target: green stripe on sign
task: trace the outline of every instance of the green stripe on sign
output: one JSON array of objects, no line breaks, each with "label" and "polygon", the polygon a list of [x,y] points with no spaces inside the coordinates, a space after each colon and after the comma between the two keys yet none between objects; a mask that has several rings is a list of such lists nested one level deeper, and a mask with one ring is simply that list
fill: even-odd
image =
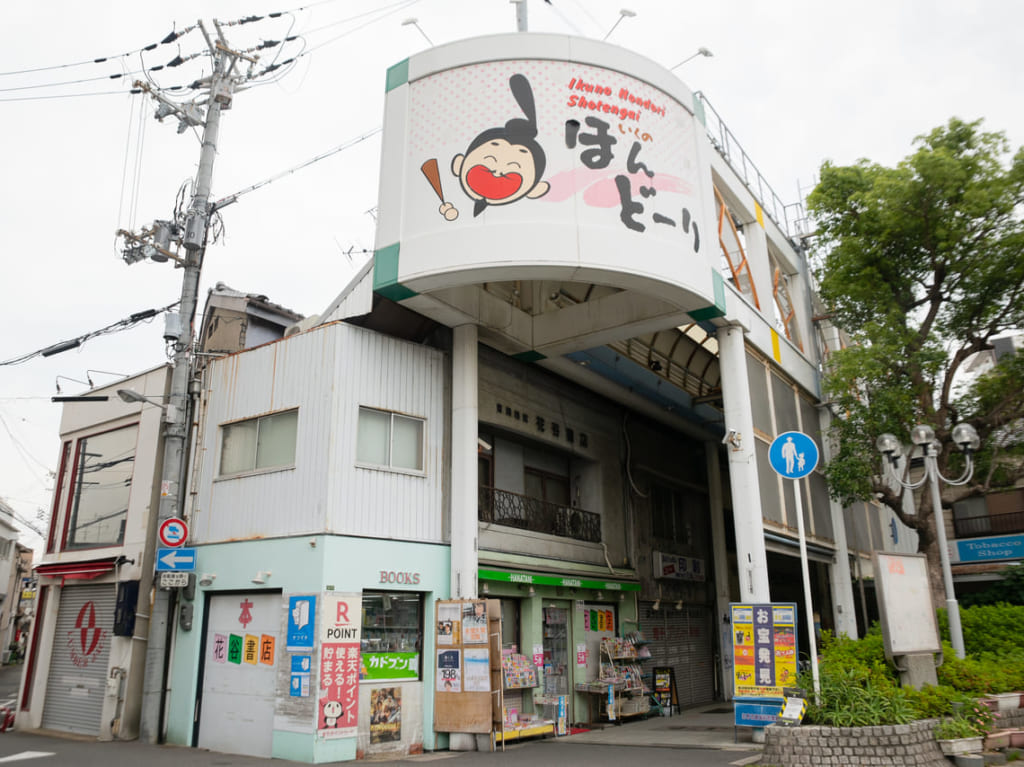
[{"label": "green stripe on sign", "polygon": [[407,58],[402,61],[394,65],[387,70],[386,81],[386,93],[407,83],[408,79],[409,59]]},{"label": "green stripe on sign", "polygon": [[705,111],[703,103],[695,93],[693,96],[693,111],[695,116],[705,128],[707,124]]},{"label": "green stripe on sign", "polygon": [[532,573],[503,571],[484,569],[479,569],[477,579],[497,582],[522,583],[533,585],[546,585],[614,591],[640,591],[640,584],[636,583],[589,580],[572,576],[556,575],[547,575]]},{"label": "green stripe on sign", "polygon": [[374,251],[374,267],[373,288],[375,292],[395,302],[416,296],[417,293],[398,283],[398,272],[400,244],[396,243]]},{"label": "green stripe on sign", "polygon": [[546,359],[545,355],[534,350],[523,352],[513,355],[513,358],[525,362],[535,362],[541,360]]},{"label": "green stripe on sign", "polygon": [[712,272],[714,296],[715,305],[687,312],[693,320],[698,322],[718,317],[725,316],[726,303],[724,281],[722,277],[716,270]]}]

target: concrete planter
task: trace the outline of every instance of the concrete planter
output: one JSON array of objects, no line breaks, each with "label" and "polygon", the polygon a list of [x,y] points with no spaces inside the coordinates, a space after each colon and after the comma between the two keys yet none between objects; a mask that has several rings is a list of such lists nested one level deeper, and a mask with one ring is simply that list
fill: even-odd
[{"label": "concrete planter", "polygon": [[[918,720],[906,725],[891,725],[868,727],[833,727],[818,725],[806,725],[798,727],[782,727],[774,725],[764,728],[765,744],[760,763],[786,767],[855,767],[859,766],[882,767],[950,767],[933,733],[938,720]],[[978,751],[982,750],[979,737]]]},{"label": "concrete planter", "polygon": [[943,754],[950,756],[974,753],[979,753],[983,751],[984,741],[983,735],[974,737],[950,739],[939,739],[938,742]]},{"label": "concrete planter", "polygon": [[1015,711],[1021,707],[1022,694],[1019,692],[995,694],[986,697],[986,699],[994,703],[991,707],[994,712],[1002,713]]}]

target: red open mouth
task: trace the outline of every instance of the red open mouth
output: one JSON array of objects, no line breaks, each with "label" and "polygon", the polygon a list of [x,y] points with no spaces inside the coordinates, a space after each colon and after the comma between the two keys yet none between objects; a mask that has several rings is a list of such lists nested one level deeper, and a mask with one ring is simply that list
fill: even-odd
[{"label": "red open mouth", "polygon": [[474,165],[467,173],[466,182],[470,189],[488,200],[501,200],[511,196],[519,190],[523,182],[522,176],[517,173],[511,173],[504,175],[496,175],[484,165]]}]

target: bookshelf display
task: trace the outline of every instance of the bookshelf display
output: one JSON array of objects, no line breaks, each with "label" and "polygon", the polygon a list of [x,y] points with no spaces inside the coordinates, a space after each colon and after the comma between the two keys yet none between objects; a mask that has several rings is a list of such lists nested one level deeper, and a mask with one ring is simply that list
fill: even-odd
[{"label": "bookshelf display", "polygon": [[540,717],[522,712],[520,708],[522,691],[537,688],[538,684],[537,670],[532,661],[524,655],[508,652],[502,652],[502,687],[509,695],[502,695],[502,715],[501,726],[494,731],[494,741],[503,745],[506,742],[529,737],[546,736],[554,733],[554,722]]},{"label": "bookshelf display", "polygon": [[600,645],[600,668],[598,680],[577,686],[577,690],[601,697],[601,704],[597,707],[608,721],[616,721],[635,716],[646,716],[649,711],[649,691],[644,682],[643,661],[652,656],[642,635],[638,630],[623,637],[602,638]]}]

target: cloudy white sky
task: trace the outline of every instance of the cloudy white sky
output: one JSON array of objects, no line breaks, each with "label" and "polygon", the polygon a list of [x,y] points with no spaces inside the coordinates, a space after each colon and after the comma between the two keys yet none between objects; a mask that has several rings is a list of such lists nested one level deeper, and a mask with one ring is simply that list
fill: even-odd
[{"label": "cloudy white sky", "polygon": [[[155,122],[151,101],[126,93],[135,73],[205,49],[198,30],[142,55],[136,52],[202,20],[229,22],[260,15],[264,19],[223,29],[237,48],[296,35],[278,61],[303,53],[272,82],[240,93],[223,117],[212,197],[219,200],[347,143],[353,146],[244,196],[223,211],[225,236],[207,251],[201,297],[218,280],[309,315],[323,311],[372,248],[379,142],[385,69],[414,52],[462,38],[515,31],[515,8],[506,0],[320,0],[301,6],[262,0],[104,1],[36,0],[6,4],[0,30],[0,231],[5,264],[0,291],[0,363],[177,301],[182,275],[167,264],[124,264],[116,247],[115,232],[170,217],[179,188],[195,173],[199,149],[195,133],[177,134],[175,121]],[[1014,148],[1024,143],[1024,79],[1019,54],[1024,4],[1016,0],[862,0],[856,4],[807,0],[684,2],[666,0],[527,0],[530,30],[603,38],[627,8],[637,15],[621,19],[608,39],[670,68],[704,46],[715,55],[694,58],[674,71],[691,89],[702,91],[785,203],[796,203],[811,189],[823,160],[850,164],[861,157],[892,165],[911,151],[913,138],[957,116],[1006,132]],[[0,493],[23,519],[45,529],[58,453],[60,406],[49,401],[57,385],[73,394],[164,362],[161,320],[92,339],[76,350],[0,368]],[[189,84],[209,63],[202,58],[151,75],[161,87]],[[39,538],[27,531],[23,541],[39,549]]]}]

